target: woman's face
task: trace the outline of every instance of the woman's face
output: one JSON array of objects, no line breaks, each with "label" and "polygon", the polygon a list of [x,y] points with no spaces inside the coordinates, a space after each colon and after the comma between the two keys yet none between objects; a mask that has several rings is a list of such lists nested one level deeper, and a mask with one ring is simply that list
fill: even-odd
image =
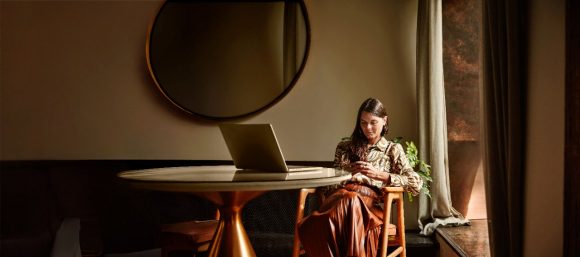
[{"label": "woman's face", "polygon": [[387,117],[378,117],[371,113],[363,111],[359,122],[361,128],[364,134],[370,143],[374,144],[380,139],[382,130],[387,121]]}]

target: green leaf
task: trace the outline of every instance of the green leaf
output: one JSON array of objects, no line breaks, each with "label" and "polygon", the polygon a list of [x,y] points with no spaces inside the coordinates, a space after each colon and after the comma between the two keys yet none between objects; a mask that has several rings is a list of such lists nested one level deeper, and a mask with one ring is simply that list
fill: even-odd
[{"label": "green leaf", "polygon": [[430,192],[427,188],[427,190],[423,190],[423,193],[429,197],[430,199],[431,197]]},{"label": "green leaf", "polygon": [[413,202],[413,198],[414,198],[412,194],[407,193],[407,197],[409,201],[409,202]]},{"label": "green leaf", "polygon": [[[411,167],[417,172],[424,182],[422,187],[421,192],[425,194],[430,198],[431,198],[430,192],[429,183],[433,181],[431,175],[431,166],[424,161],[420,159],[418,154],[419,152],[417,147],[412,140],[405,142],[406,148],[405,153]],[[409,201],[412,201],[413,198],[411,194],[409,194]],[[396,137],[399,139],[401,137]]]},{"label": "green leaf", "polygon": [[420,177],[422,177],[424,181],[432,182],[432,178],[431,177],[427,175],[422,173],[418,173]]},{"label": "green leaf", "polygon": [[416,147],[413,142],[408,142],[407,140],[406,145],[406,155],[410,165],[414,170],[415,168],[419,162],[418,156],[417,153],[418,152]]}]

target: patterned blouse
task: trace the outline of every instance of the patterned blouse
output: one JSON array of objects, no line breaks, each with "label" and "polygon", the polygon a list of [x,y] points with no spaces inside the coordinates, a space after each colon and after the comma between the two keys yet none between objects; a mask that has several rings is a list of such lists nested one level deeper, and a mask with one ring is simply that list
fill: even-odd
[{"label": "patterned blouse", "polygon": [[[390,141],[383,137],[374,145],[369,147],[367,157],[367,161],[375,168],[390,173],[390,185],[384,185],[383,181],[372,179],[360,173],[353,175],[350,181],[353,181],[364,184],[372,185],[380,188],[384,186],[400,186],[414,195],[418,194],[422,187],[423,181],[419,175],[412,169],[401,145]],[[339,143],[336,149],[334,164],[334,168],[345,169],[350,163],[347,156],[348,148],[351,143],[350,139]]]}]

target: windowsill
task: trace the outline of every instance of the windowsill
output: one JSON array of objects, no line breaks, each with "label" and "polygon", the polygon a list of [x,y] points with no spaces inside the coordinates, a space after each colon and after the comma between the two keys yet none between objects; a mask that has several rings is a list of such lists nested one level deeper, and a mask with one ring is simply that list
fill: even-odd
[{"label": "windowsill", "polygon": [[457,256],[465,257],[476,256],[490,256],[487,221],[487,219],[475,219],[471,221],[471,226],[445,227],[440,227],[436,229],[436,239],[440,245],[440,257]]}]

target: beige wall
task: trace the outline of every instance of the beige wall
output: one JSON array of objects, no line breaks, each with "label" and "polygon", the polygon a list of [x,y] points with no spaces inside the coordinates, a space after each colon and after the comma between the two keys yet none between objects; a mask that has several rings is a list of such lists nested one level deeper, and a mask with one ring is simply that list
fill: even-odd
[{"label": "beige wall", "polygon": [[[184,115],[161,97],[147,73],[144,54],[146,31],[159,5],[158,1],[1,1],[0,118],[0,160],[55,159],[166,159],[225,160],[230,158],[216,124]],[[312,32],[311,54],[302,76],[292,91],[276,105],[254,117],[239,121],[246,123],[273,123],[287,159],[324,161],[332,159],[335,145],[339,139],[351,133],[357,107],[366,97],[375,96],[384,101],[390,113],[392,136],[403,136],[408,139],[416,139],[415,76],[415,39],[416,1],[378,0],[353,1],[311,0],[306,1],[311,20]]]},{"label": "beige wall", "polygon": [[524,253],[525,257],[544,256],[563,256],[563,201],[564,167],[564,139],[565,45],[565,0],[549,1],[534,0],[530,2],[530,13],[529,86],[529,101],[527,146],[526,208]]},{"label": "beige wall", "polygon": [[[0,1],[0,160],[53,159],[168,159],[227,160],[229,156],[215,123],[198,120],[181,113],[160,97],[146,71],[144,49],[147,27],[159,5],[157,1],[91,1],[75,2]],[[246,123],[265,122],[274,123],[287,160],[331,160],[337,140],[351,132],[358,104],[368,96],[376,96],[385,102],[392,122],[391,134],[415,140],[417,136],[415,99],[415,37],[416,1],[378,0],[352,1],[306,0],[312,27],[311,54],[303,74],[292,92],[276,105],[257,116],[240,121]],[[528,145],[528,160],[525,256],[559,256],[562,251],[563,154],[564,26],[564,1],[532,1],[530,60],[530,103]]]}]

